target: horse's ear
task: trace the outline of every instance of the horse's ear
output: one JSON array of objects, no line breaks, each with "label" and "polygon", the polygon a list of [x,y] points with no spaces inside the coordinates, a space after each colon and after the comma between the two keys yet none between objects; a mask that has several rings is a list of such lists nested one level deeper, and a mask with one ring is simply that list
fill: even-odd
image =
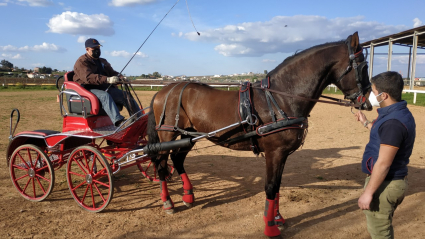
[{"label": "horse's ear", "polygon": [[351,42],[351,48],[355,50],[355,48],[356,50],[359,44],[359,39],[358,32],[356,32],[352,35]]}]

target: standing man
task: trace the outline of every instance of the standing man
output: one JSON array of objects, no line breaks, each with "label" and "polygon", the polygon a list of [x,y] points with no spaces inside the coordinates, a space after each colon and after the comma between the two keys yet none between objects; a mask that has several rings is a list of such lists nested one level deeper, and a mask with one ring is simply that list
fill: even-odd
[{"label": "standing man", "polygon": [[360,110],[355,115],[356,119],[361,122],[363,126],[370,130],[370,138],[369,142],[366,146],[362,161],[362,171],[367,175],[365,183],[364,191],[358,200],[358,206],[366,214],[367,224],[367,228],[372,238],[394,238],[394,233],[392,223],[394,212],[404,199],[408,185],[407,177],[408,173],[407,165],[412,151],[415,139],[415,121],[411,113],[407,107],[407,102],[401,99],[404,83],[400,74],[396,72],[384,72],[372,78],[372,92],[370,93],[369,100],[372,105],[382,107],[378,109],[378,118],[370,122]]},{"label": "standing man", "polygon": [[130,108],[129,106],[126,93],[118,89],[115,85],[123,81],[124,77],[114,70],[106,59],[100,57],[101,53],[100,44],[96,39],[91,38],[85,41],[85,45],[86,53],[78,58],[74,66],[74,81],[82,85],[86,89],[96,95],[106,113],[117,128],[125,119],[120,113],[117,104],[121,106],[125,106],[132,115],[140,110],[138,105],[132,97],[130,98],[131,106]]}]

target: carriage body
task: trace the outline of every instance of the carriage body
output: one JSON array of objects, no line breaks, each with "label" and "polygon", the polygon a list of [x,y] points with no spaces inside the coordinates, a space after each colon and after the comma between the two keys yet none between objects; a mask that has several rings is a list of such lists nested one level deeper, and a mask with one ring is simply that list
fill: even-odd
[{"label": "carriage body", "polygon": [[109,117],[104,113],[98,100],[94,95],[72,80],[73,72],[67,72],[62,88],[57,87],[59,91],[59,99],[60,111],[63,118],[62,131],[44,130],[24,131],[13,135],[12,128],[12,122],[15,111],[18,114],[15,129],[19,121],[20,115],[17,109],[13,110],[11,116],[9,144],[6,153],[7,162],[13,185],[24,198],[33,201],[42,201],[50,194],[53,188],[55,179],[55,171],[66,165],[66,175],[69,189],[73,197],[81,207],[89,211],[97,212],[103,210],[109,203],[113,195],[113,174],[117,173],[122,169],[133,166],[137,166],[144,176],[153,181],[157,181],[156,173],[149,157],[139,155],[136,151],[147,144],[146,132],[148,113],[148,107],[129,117],[120,127],[115,127]]}]

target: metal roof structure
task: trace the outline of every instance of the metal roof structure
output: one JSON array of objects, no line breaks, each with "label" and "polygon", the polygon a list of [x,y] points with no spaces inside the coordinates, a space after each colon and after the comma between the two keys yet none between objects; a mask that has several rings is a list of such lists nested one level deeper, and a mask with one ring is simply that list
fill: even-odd
[{"label": "metal roof structure", "polygon": [[[417,51],[418,48],[425,49],[425,36],[421,36],[425,33],[425,26],[422,26],[415,28],[376,39],[375,39],[362,43],[363,48],[370,48],[369,63],[369,76],[372,77],[373,71],[374,48],[377,46],[384,46],[388,45],[388,55],[387,70],[390,71],[391,69],[392,47],[394,45],[404,46],[410,48],[409,53],[409,63],[408,78],[410,78],[410,89],[413,89],[413,81],[415,78],[416,63]],[[413,54],[411,53],[413,48]]]}]

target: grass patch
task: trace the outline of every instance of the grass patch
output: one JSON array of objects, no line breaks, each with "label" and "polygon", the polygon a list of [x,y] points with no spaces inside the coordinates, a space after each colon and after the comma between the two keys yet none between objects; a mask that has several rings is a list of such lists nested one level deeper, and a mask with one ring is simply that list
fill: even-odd
[{"label": "grass patch", "polygon": [[8,92],[27,91],[34,91],[53,90],[57,90],[55,85],[47,85],[33,86],[35,85],[28,86],[20,84],[17,84],[13,86],[0,86],[0,92]]}]

